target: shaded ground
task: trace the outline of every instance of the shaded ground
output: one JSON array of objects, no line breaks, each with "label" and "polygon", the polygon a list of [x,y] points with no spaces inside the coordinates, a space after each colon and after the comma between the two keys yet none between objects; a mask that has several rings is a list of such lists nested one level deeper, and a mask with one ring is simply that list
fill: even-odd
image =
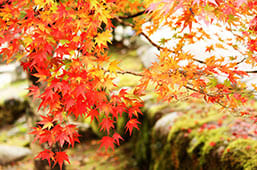
[{"label": "shaded ground", "polygon": [[89,170],[118,170],[116,169],[125,170],[139,170],[139,168],[137,168],[137,164],[132,152],[133,151],[133,147],[131,143],[127,143],[115,149],[115,152],[107,154],[99,151],[99,145],[96,140],[91,140],[87,142],[77,146],[77,147],[68,151],[68,153],[70,156],[70,160],[71,164],[67,166],[67,170],[78,170],[82,169]]},{"label": "shaded ground", "polygon": [[[138,170],[136,161],[132,153],[133,149],[131,144],[127,143],[115,149],[115,152],[108,154],[103,153],[98,150],[100,144],[97,144],[97,140],[89,140],[82,144],[80,144],[73,148],[67,150],[70,160],[70,164],[66,164],[66,170]],[[33,157],[32,155],[21,161],[2,167],[0,165],[0,170],[33,170],[34,165],[33,162]]]}]

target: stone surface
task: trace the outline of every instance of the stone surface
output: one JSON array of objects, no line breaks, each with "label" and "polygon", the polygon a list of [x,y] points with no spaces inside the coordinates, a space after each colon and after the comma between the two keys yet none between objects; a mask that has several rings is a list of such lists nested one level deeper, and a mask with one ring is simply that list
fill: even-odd
[{"label": "stone surface", "polygon": [[5,100],[1,106],[0,104],[0,127],[3,127],[4,125],[13,123],[28,111],[29,107],[30,109],[28,101],[20,99],[10,98],[12,99]]},{"label": "stone surface", "polygon": [[169,132],[171,127],[174,123],[174,122],[179,116],[180,115],[176,112],[171,112],[173,113],[169,113],[158,120],[155,124],[153,129],[154,131],[158,131],[159,135],[162,136],[167,136]]},{"label": "stone surface", "polygon": [[143,45],[137,49],[137,53],[141,60],[145,68],[148,68],[153,64],[151,63],[158,62],[158,58],[157,58],[156,54],[158,54],[158,50],[154,47],[152,47],[148,45]]},{"label": "stone surface", "polygon": [[3,165],[11,163],[22,159],[31,154],[31,150],[27,148],[23,147],[12,146],[8,145],[2,145],[1,143],[0,148],[0,165]]}]

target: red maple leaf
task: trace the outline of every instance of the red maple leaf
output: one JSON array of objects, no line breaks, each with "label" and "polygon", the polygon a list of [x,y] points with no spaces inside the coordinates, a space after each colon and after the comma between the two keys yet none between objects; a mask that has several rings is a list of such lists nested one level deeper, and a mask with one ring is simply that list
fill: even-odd
[{"label": "red maple leaf", "polygon": [[142,124],[138,121],[136,120],[138,119],[132,119],[128,121],[126,125],[126,132],[129,130],[131,136],[133,128],[139,129],[138,126],[138,124]]},{"label": "red maple leaf", "polygon": [[91,124],[94,119],[95,118],[99,121],[98,117],[99,113],[96,109],[93,109],[89,111],[86,117],[89,117],[90,115],[91,121],[91,123],[90,121]]},{"label": "red maple leaf", "polygon": [[118,133],[114,133],[113,136],[114,142],[118,145],[120,145],[119,142],[120,139],[124,141],[124,140]]},{"label": "red maple leaf", "polygon": [[61,170],[62,170],[62,166],[64,161],[66,161],[70,164],[68,157],[69,156],[65,153],[67,152],[56,152],[55,155],[55,162],[53,166],[55,166],[57,162],[59,165]]},{"label": "red maple leaf", "polygon": [[48,162],[50,167],[50,159],[54,160],[54,154],[51,150],[45,149],[45,150],[39,153],[34,159],[35,159],[39,158],[43,160],[46,159]]},{"label": "red maple leaf", "polygon": [[33,96],[32,102],[33,101],[34,103],[35,98],[36,98],[40,95],[40,91],[38,87],[39,86],[32,85],[31,87],[27,88],[29,90],[29,94],[28,92],[27,96]]},{"label": "red maple leaf", "polygon": [[114,123],[113,125],[114,121],[109,118],[103,118],[102,122],[100,124],[101,128],[100,131],[105,130],[106,130],[108,135],[109,135],[109,130],[112,128],[114,128]]},{"label": "red maple leaf", "polygon": [[104,145],[106,153],[107,151],[107,150],[110,146],[114,152],[114,146],[113,142],[114,144],[114,139],[113,138],[108,136],[104,136],[100,141],[101,145],[100,144],[99,151]]},{"label": "red maple leaf", "polygon": [[40,115],[40,116],[43,120],[38,122],[37,124],[43,125],[43,128],[41,129],[47,129],[45,128],[50,129],[53,125],[53,117],[52,117],[48,115],[46,116]]}]

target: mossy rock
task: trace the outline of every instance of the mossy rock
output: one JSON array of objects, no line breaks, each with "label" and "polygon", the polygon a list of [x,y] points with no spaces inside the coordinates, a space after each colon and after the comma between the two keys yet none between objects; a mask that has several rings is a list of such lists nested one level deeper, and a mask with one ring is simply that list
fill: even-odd
[{"label": "mossy rock", "polygon": [[188,154],[191,156],[192,160],[196,160],[194,161],[198,163],[196,165],[195,163],[196,168],[201,168],[211,170],[222,169],[221,158],[223,152],[228,143],[230,138],[228,130],[229,129],[225,127],[221,127],[216,129],[211,129],[209,130],[207,129],[199,133],[199,129],[196,129],[189,134],[191,135],[189,135],[191,139],[189,147],[187,149]]},{"label": "mossy rock", "polygon": [[141,122],[140,129],[139,131],[133,131],[134,135],[133,133],[132,141],[135,145],[135,152],[134,150],[135,157],[137,161],[138,166],[147,170],[150,163],[151,155],[151,148],[150,150],[151,144],[151,134],[152,128],[151,121],[148,114],[147,113],[143,113],[143,115],[139,115],[139,121]]},{"label": "mossy rock", "polygon": [[5,101],[4,102],[0,107],[0,126],[4,126],[4,125],[13,123],[24,114],[30,110],[29,104],[27,100],[24,101],[16,99],[9,99]]},{"label": "mossy rock", "polygon": [[218,126],[214,129],[201,129],[202,125],[204,124],[208,126],[217,125],[217,121],[220,116],[214,112],[210,112],[207,116],[201,116],[192,118],[189,113],[179,117],[175,122],[170,122],[172,127],[168,135],[161,135],[160,131],[157,130],[153,131],[151,145],[151,159],[150,170],[165,170],[167,169],[182,170],[186,169],[195,170],[203,169],[210,170],[222,169],[227,170],[233,169],[237,170],[246,169],[248,170],[257,169],[257,141],[252,139],[234,139],[227,125],[235,120],[228,116],[224,121],[222,126]]},{"label": "mossy rock", "polygon": [[218,119],[222,117],[222,114],[218,113],[214,111],[211,111],[207,114],[199,114],[193,115],[189,113],[181,116],[180,117],[172,127],[169,133],[168,138],[169,141],[173,140],[174,136],[176,136],[177,132],[178,132],[182,130],[190,130],[198,128],[203,125],[203,124],[217,121]]},{"label": "mossy rock", "polygon": [[176,136],[172,141],[164,143],[162,141],[158,140],[152,139],[152,143],[151,147],[152,151],[152,157],[150,167],[151,170],[157,170],[176,169],[186,169],[189,164],[191,164],[191,168],[193,162],[190,157],[187,153],[185,148],[188,148],[190,140],[191,139],[187,136],[186,136],[184,132],[179,132]]},{"label": "mossy rock", "polygon": [[229,144],[225,150],[222,156],[222,158],[224,169],[233,169],[238,170],[242,169],[247,170],[252,170],[257,169],[257,141],[252,139],[237,139]]}]

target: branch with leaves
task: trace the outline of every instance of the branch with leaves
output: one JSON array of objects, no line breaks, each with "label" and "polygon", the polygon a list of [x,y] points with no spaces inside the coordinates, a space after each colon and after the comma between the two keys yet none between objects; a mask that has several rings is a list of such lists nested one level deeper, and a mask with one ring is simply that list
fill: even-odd
[{"label": "branch with leaves", "polygon": [[[63,149],[64,144],[72,146],[79,141],[76,125],[69,124],[67,120],[71,117],[89,117],[91,121],[96,120],[100,130],[106,134],[100,141],[100,147],[107,151],[120,143],[123,139],[114,127],[121,116],[126,116],[128,121],[124,125],[125,131],[131,135],[140,123],[137,115],[143,113],[139,110],[143,105],[141,98],[150,81],[155,85],[154,91],[161,99],[169,101],[174,100],[180,94],[179,89],[185,88],[195,93],[200,93],[207,102],[218,103],[233,109],[247,102],[248,92],[242,91],[247,87],[240,79],[256,71],[242,71],[236,68],[240,63],[247,62],[256,67],[257,41],[256,37],[257,27],[257,20],[256,13],[257,5],[256,1],[246,1],[238,0],[232,1],[186,0],[176,1],[172,0],[166,1],[151,0],[145,1],[107,0],[71,1],[73,0],[57,1],[33,0],[14,1],[2,0],[0,4],[0,45],[1,43],[0,54],[6,62],[10,62],[14,60],[19,60],[25,71],[36,70],[34,76],[38,78],[38,82],[47,84],[43,90],[36,86],[31,86],[29,94],[40,100],[39,108],[44,110],[44,114],[31,133],[39,144],[45,144],[49,146],[35,157],[47,161],[51,164],[59,164],[62,169],[63,162],[69,162],[68,156]],[[115,28],[113,24],[114,20],[131,27],[139,34],[143,36],[155,47],[161,52],[158,56],[159,62],[153,63],[151,67],[140,73],[119,70],[118,61],[111,61],[107,51],[111,42],[112,32]],[[243,44],[247,48],[246,57],[237,63],[232,60],[224,65],[224,58],[213,55],[203,61],[182,50],[184,44],[193,44],[197,41],[212,38],[209,34],[201,28],[195,26],[202,22],[222,28],[220,24],[229,25],[239,31],[243,30],[242,37],[236,36],[238,44]],[[142,77],[133,94],[129,94],[124,88],[117,93],[112,93],[112,89],[116,86],[113,82],[117,74],[128,74]],[[165,48],[151,40],[149,36],[164,26],[175,32],[174,37],[165,37],[165,39],[175,38],[178,42],[173,49]],[[215,48],[224,50],[223,41],[229,40],[215,35],[219,42],[206,47],[205,52],[211,52]],[[215,75],[224,74],[227,78],[223,82],[219,82]],[[142,25],[150,20],[151,24],[142,33]],[[58,151],[50,150],[53,146],[58,146]],[[133,24],[126,21],[128,19],[133,19]],[[132,14],[122,16],[120,14]]]}]

